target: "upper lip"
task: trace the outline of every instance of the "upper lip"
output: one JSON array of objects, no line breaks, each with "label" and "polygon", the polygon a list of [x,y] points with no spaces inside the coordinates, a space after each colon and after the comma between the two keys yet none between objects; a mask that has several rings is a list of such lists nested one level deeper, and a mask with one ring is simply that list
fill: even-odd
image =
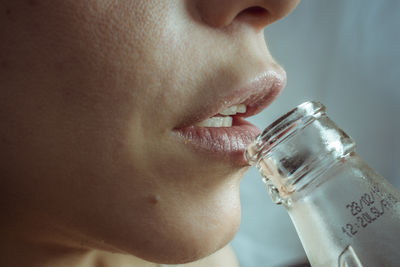
[{"label": "upper lip", "polygon": [[282,90],[286,84],[286,76],[284,72],[282,73],[274,71],[266,71],[255,78],[246,85],[237,90],[233,90],[226,96],[214,100],[210,107],[206,107],[198,113],[193,118],[189,118],[181,125],[176,128],[182,128],[190,126],[216,115],[225,109],[233,105],[242,104],[246,105],[246,112],[238,116],[243,117],[248,117],[257,114],[267,107],[276,97]]}]

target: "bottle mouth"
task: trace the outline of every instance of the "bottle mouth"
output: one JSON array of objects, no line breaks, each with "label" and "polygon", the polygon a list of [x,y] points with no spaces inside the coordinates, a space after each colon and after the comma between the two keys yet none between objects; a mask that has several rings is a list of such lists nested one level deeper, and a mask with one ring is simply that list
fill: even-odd
[{"label": "bottle mouth", "polygon": [[257,167],[263,177],[270,195],[275,203],[280,204],[282,203],[288,206],[292,193],[299,191],[308,185],[333,165],[337,163],[339,158],[346,157],[350,152],[354,151],[355,145],[354,141],[335,124],[326,114],[326,107],[319,102],[309,101],[298,106],[281,117],[265,129],[247,148],[245,157],[249,164]]},{"label": "bottle mouth", "polygon": [[311,123],[322,115],[326,113],[326,109],[324,105],[319,102],[313,101],[308,101],[301,104],[276,120],[266,128],[263,131],[248,147],[245,154],[246,159],[250,165],[256,165],[261,158],[281,142],[291,135],[295,132]]}]

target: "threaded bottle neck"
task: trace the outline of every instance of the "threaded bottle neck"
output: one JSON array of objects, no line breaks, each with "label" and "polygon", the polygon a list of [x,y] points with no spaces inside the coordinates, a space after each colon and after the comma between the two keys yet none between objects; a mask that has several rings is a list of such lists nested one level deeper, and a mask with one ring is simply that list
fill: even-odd
[{"label": "threaded bottle neck", "polygon": [[246,158],[250,165],[256,166],[260,171],[267,185],[268,190],[274,201],[279,204],[284,203],[294,191],[298,191],[305,186],[312,180],[317,177],[341,158],[345,157],[355,149],[355,144],[353,140],[330,120],[326,115],[325,108],[321,103],[309,101],[300,105],[277,120],[265,129],[248,147],[246,153]]}]

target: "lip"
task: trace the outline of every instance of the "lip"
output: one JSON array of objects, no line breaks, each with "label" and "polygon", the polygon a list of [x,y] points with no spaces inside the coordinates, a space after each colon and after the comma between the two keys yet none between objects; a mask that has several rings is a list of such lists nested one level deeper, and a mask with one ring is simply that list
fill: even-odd
[{"label": "lip", "polygon": [[[193,116],[188,118],[173,130],[182,142],[199,153],[203,153],[227,160],[235,165],[242,166],[247,166],[248,164],[244,157],[244,153],[249,143],[255,139],[261,132],[259,128],[244,119],[260,112],[270,104],[282,90],[286,84],[286,78],[285,73],[278,73],[275,71],[268,71],[259,75],[245,86],[238,89],[229,91],[227,95],[214,100],[210,105],[205,107]],[[231,127],[203,127],[195,126],[195,124],[216,115],[223,110],[235,104],[245,104],[247,108],[245,113],[232,116],[233,122]]]}]

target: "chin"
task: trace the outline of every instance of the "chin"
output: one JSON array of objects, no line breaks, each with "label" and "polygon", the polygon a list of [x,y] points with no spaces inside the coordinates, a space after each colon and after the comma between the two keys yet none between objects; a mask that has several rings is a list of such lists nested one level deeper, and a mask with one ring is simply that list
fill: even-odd
[{"label": "chin", "polygon": [[[181,264],[195,261],[205,257],[225,246],[233,239],[239,229],[241,218],[241,210],[239,192],[239,180],[224,184],[219,188],[211,190],[205,190],[205,193],[192,192],[169,194],[165,197],[161,196],[158,203],[152,203],[153,207],[149,206],[143,217],[144,219],[140,224],[132,223],[133,227],[126,225],[125,229],[131,229],[121,233],[121,229],[116,229],[115,233],[122,239],[122,243],[118,245],[123,251],[148,261],[156,263],[169,264]],[[175,198],[168,199],[167,196],[175,196]]]},{"label": "chin", "polygon": [[209,163],[205,169],[190,170],[199,166],[196,160],[196,164],[184,164],[182,168],[174,168],[158,170],[154,175],[148,175],[147,169],[142,172],[136,171],[135,177],[141,177],[132,181],[132,176],[127,171],[122,175],[113,175],[119,180],[113,180],[114,184],[105,188],[103,196],[109,197],[103,206],[96,205],[98,199],[94,196],[94,202],[87,205],[89,207],[97,206],[95,213],[83,212],[85,228],[81,229],[94,239],[100,240],[111,248],[107,251],[132,255],[150,262],[166,264],[181,264],[195,261],[205,257],[226,246],[234,237],[239,229],[241,218],[240,192],[239,187],[241,179],[248,168],[216,167]]},{"label": "chin", "polygon": [[225,217],[225,220],[219,222],[217,227],[214,225],[210,225],[210,222],[205,221],[180,229],[178,236],[173,232],[165,233],[165,236],[159,239],[155,238],[153,242],[149,243],[150,246],[143,251],[142,258],[148,261],[163,264],[183,264],[199,260],[212,254],[218,250],[226,246],[235,236],[240,226],[240,207],[238,212],[236,209],[235,213]]},{"label": "chin", "polygon": [[[241,179],[248,168],[243,168],[239,171],[226,176],[226,180],[215,187],[203,187],[184,196],[180,195],[176,202],[178,209],[170,212],[176,214],[170,217],[166,213],[164,218],[163,225],[159,227],[160,232],[159,237],[152,252],[156,252],[149,260],[156,263],[173,264],[182,264],[195,261],[203,258],[226,246],[234,237],[239,229],[241,218],[241,213],[240,194],[239,187]],[[223,180],[221,176],[216,178]],[[198,192],[204,190],[203,194]],[[172,220],[165,219],[166,216]]]}]

